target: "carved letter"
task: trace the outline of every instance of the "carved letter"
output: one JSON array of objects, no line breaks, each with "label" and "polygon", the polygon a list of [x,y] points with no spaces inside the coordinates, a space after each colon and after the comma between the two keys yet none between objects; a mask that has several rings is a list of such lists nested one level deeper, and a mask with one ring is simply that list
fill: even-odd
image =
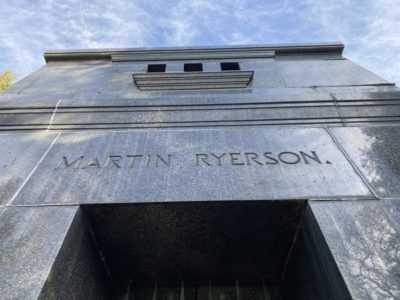
[{"label": "carved letter", "polygon": [[199,166],[199,163],[201,159],[206,165],[211,166],[211,164],[205,160],[209,159],[208,158],[208,155],[206,154],[196,154],[196,166]]},{"label": "carved letter", "polygon": [[114,166],[118,167],[116,168],[121,168],[121,167],[118,163],[122,158],[122,156],[116,155],[110,155],[108,158],[106,165],[108,169],[109,165],[110,167],[110,162],[112,162]]},{"label": "carved letter", "polygon": [[311,151],[312,155],[307,154],[301,151],[300,152],[300,153],[302,157],[306,164],[309,164],[309,162],[307,158],[308,158],[317,162],[318,164],[322,164],[320,160],[315,151]]},{"label": "carved letter", "polygon": [[88,162],[87,165],[82,168],[83,169],[85,169],[91,167],[95,167],[100,168],[100,165],[98,160],[96,156],[93,160]]},{"label": "carved letter", "polygon": [[276,158],[269,156],[272,155],[272,152],[266,152],[262,155],[267,159],[265,162],[265,164],[278,164],[279,162]]},{"label": "carved letter", "polygon": [[134,165],[135,158],[139,158],[144,156],[142,155],[126,155],[126,157],[131,158],[132,158],[132,159],[129,165],[129,168],[132,168]]},{"label": "carved letter", "polygon": [[246,151],[245,155],[247,163],[247,165],[251,165],[250,159],[251,160],[257,164],[259,165],[263,165],[263,163],[259,161],[257,161],[257,159],[259,156],[257,153],[247,152]]},{"label": "carved letter", "polygon": [[[279,160],[284,163],[289,164],[298,164],[296,163],[300,162],[300,156],[295,153],[291,152],[281,152],[278,156]],[[289,160],[288,158],[284,159],[284,156],[290,156],[294,157],[294,160]]]},{"label": "carved letter", "polygon": [[221,164],[221,160],[225,154],[226,153],[223,153],[219,156],[216,155],[212,153],[209,154],[216,158],[218,162],[218,166],[219,166],[223,165]]},{"label": "carved letter", "polygon": [[240,157],[240,153],[229,153],[231,158],[231,164],[234,165],[244,165],[244,162],[238,162],[239,160],[240,159],[236,156],[239,155]]},{"label": "carved letter", "polygon": [[147,155],[146,162],[146,167],[149,167],[150,163],[151,155]]},{"label": "carved letter", "polygon": [[84,157],[85,156],[81,156],[70,163],[68,161],[66,156],[63,156],[61,161],[56,168],[57,171],[63,162],[66,168],[68,168],[72,166],[77,163],[77,165],[72,169],[78,169],[81,162]]},{"label": "carved letter", "polygon": [[160,161],[164,163],[165,165],[169,167],[170,165],[171,154],[168,154],[168,157],[165,161],[160,155],[156,155],[156,167],[158,167],[158,162]]}]

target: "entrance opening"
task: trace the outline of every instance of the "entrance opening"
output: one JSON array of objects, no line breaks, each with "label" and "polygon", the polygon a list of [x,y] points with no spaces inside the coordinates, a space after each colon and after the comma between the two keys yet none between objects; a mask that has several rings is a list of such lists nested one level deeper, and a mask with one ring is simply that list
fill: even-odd
[{"label": "entrance opening", "polygon": [[301,218],[305,201],[227,201],[219,202],[158,203],[115,205],[86,205],[82,207],[106,266],[115,285],[114,299],[138,299],[174,299],[178,300],[211,299],[215,300],[224,299],[280,299],[278,288]]},{"label": "entrance opening", "polygon": [[111,204],[82,205],[76,215],[41,293],[40,299],[61,298],[79,294],[80,299],[167,300],[243,300],[330,299],[351,299],[350,295],[340,271],[311,208],[306,201],[238,201]]}]

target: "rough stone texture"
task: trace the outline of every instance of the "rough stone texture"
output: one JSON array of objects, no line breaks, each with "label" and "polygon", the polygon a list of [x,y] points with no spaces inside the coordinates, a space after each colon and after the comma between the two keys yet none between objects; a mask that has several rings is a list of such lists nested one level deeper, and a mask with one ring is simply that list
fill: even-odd
[{"label": "rough stone texture", "polygon": [[109,299],[112,297],[113,287],[112,280],[108,273],[103,262],[100,257],[100,254],[88,229],[85,218],[79,209],[58,254],[41,292],[38,298],[43,300],[52,299]]},{"label": "rough stone texture", "polygon": [[310,60],[288,61],[282,61],[276,62],[280,73],[288,87],[334,86],[350,86],[357,85],[380,84],[388,83],[385,80],[367,71],[349,60],[330,60],[314,61]]},{"label": "rough stone texture", "polygon": [[5,204],[12,199],[17,190],[37,164],[57,135],[55,134],[0,134],[0,141],[0,205]]},{"label": "rough stone texture", "polygon": [[[1,96],[0,107],[5,109],[0,117],[0,130],[33,129],[46,129],[49,125],[52,130],[81,129],[117,129],[165,127],[184,127],[258,125],[336,124],[399,120],[399,102],[394,100],[389,104],[374,101],[380,99],[399,99],[399,90],[390,83],[342,57],[338,46],[336,52],[310,53],[305,54],[304,48],[298,53],[291,49],[293,55],[280,55],[278,50],[275,57],[251,58],[245,56],[246,51],[242,51],[243,57],[233,59],[240,64],[240,70],[254,72],[253,80],[247,88],[236,89],[204,90],[193,89],[185,91],[142,91],[135,86],[131,75],[146,73],[147,63],[154,63],[154,54],[149,55],[148,60],[109,61],[113,52],[105,52],[100,55],[85,54],[88,60],[74,61],[72,56],[81,54],[74,54],[66,61],[51,61],[36,73],[19,82]],[[170,54],[160,51],[157,63],[167,63],[167,74],[173,72],[182,72],[184,63],[200,61],[195,59],[181,61],[180,53]],[[206,72],[220,72],[220,62],[229,61],[227,49],[226,53],[219,51],[218,59],[205,59],[204,51],[198,54]],[[52,110],[58,110],[54,118],[50,118]],[[357,100],[348,105],[341,104],[350,100]],[[248,47],[247,52],[252,51],[258,47]],[[136,54],[142,56],[147,54],[143,51]],[[130,58],[134,56],[133,52],[128,50]],[[193,104],[201,105],[202,109],[193,106]],[[16,106],[21,110],[15,111]]]},{"label": "rough stone texture", "polygon": [[310,205],[323,234],[349,290],[353,299],[400,299],[400,200],[388,200],[370,201],[332,202],[328,203],[316,202],[311,202]]},{"label": "rough stone texture", "polygon": [[280,286],[284,299],[352,299],[348,290],[329,247],[321,230],[320,225],[315,218],[311,208],[307,205],[303,219],[301,229],[296,238],[293,250],[291,254]]},{"label": "rough stone texture", "polygon": [[[64,92],[70,93],[85,92],[96,92],[103,86],[108,74],[110,67],[109,63],[101,64],[92,64],[87,66],[74,64],[72,66],[67,63],[60,66],[58,65],[47,65],[40,70],[40,74],[33,79],[27,78],[20,83],[13,86],[11,89],[6,91],[7,94],[11,93],[24,94],[58,94]],[[25,81],[30,81],[29,84],[24,85]]]},{"label": "rough stone texture", "polygon": [[[366,299],[399,298],[399,168],[398,149],[400,114],[400,90],[393,84],[369,72],[342,56],[343,44],[334,44],[196,48],[51,51],[44,55],[48,64],[0,94],[0,131],[6,131],[8,135],[0,135],[0,205],[12,205],[0,208],[0,289],[2,294],[16,298],[88,298],[101,298],[110,292],[102,265],[97,262],[95,250],[102,251],[102,246],[90,243],[90,234],[124,232],[122,225],[129,228],[130,222],[122,212],[122,219],[112,219],[88,232],[81,214],[72,221],[77,208],[61,206],[72,203],[90,203],[98,207],[107,203],[130,203],[125,215],[139,202],[170,202],[196,200],[242,200],[265,200],[270,206],[275,198],[283,206],[291,199],[330,200],[311,203],[303,218],[303,226],[294,238],[294,244],[281,287],[283,298],[315,299],[344,298]],[[204,72],[220,72],[220,62],[239,62],[241,71],[254,72],[252,81],[246,88],[213,90],[159,91],[140,91],[133,83],[132,75],[146,72],[148,63],[167,63],[167,72],[182,72],[184,63],[203,63]],[[314,162],[293,164],[261,165],[253,161],[249,167],[244,156],[244,165],[210,166],[192,166],[194,152],[209,153],[215,151],[230,153],[243,152],[317,151],[321,164]],[[126,156],[120,169],[113,163],[107,168],[107,156],[132,154],[161,155],[170,152],[174,155],[170,167],[126,167]],[[70,161],[84,154],[86,168],[56,168],[65,155]],[[40,164],[38,164],[56,135],[26,133],[33,130],[62,133]],[[101,168],[86,165],[90,156],[98,156]],[[151,230],[158,220],[154,220],[131,235]],[[276,234],[281,230],[275,225],[287,222],[284,215],[272,225]],[[114,240],[112,236],[103,240],[105,246]],[[173,165],[175,156],[185,160]],[[197,288],[206,296],[207,286]],[[114,256],[107,250],[106,261]],[[90,290],[80,288],[85,282]],[[384,200],[367,201],[376,197]],[[290,234],[282,234],[286,241]],[[179,289],[179,284],[169,288]]]},{"label": "rough stone texture", "polygon": [[100,248],[103,252],[114,279],[120,285],[127,284],[129,279],[137,286],[152,286],[157,281],[160,286],[178,286],[183,279],[186,285],[208,285],[210,280],[214,285],[233,285],[237,279],[241,285],[261,284],[260,279],[264,279],[266,285],[276,285],[279,280],[300,221],[304,203],[303,201],[282,201],[244,202],[231,202],[162,203],[124,205],[87,205],[83,207]]},{"label": "rough stone texture", "polygon": [[76,213],[77,207],[0,207],[0,275],[1,299],[37,299],[50,273],[50,271],[62,245]]},{"label": "rough stone texture", "polygon": [[384,197],[400,197],[400,126],[370,126],[368,127],[332,128],[330,129],[360,170],[379,196]]},{"label": "rough stone texture", "polygon": [[[324,129],[313,128],[293,129],[255,129],[199,130],[187,130],[140,132],[74,133],[61,135],[32,177],[18,195],[13,204],[86,203],[112,203],[219,200],[305,199],[309,198],[330,199],[339,197],[343,199],[351,197],[373,198],[368,189]],[[302,151],[313,158],[303,156]],[[134,159],[131,155],[143,155]],[[270,151],[269,158],[263,155]],[[215,157],[223,155],[220,161]],[[317,159],[313,156],[312,151],[317,155]],[[158,154],[168,165],[157,156]]]}]

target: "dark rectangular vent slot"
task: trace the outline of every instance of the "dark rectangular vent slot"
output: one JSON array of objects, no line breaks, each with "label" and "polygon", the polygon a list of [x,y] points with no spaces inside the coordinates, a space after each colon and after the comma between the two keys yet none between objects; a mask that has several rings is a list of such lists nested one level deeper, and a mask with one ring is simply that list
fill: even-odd
[{"label": "dark rectangular vent slot", "polygon": [[221,63],[221,70],[224,71],[233,71],[240,70],[240,68],[239,63],[235,62],[224,62],[226,63]]},{"label": "dark rectangular vent slot", "polygon": [[165,72],[166,68],[166,64],[152,64],[148,65],[147,73],[148,72]]},{"label": "dark rectangular vent slot", "polygon": [[184,64],[184,71],[187,72],[201,72],[203,71],[203,67],[201,63],[193,63],[189,64]]}]

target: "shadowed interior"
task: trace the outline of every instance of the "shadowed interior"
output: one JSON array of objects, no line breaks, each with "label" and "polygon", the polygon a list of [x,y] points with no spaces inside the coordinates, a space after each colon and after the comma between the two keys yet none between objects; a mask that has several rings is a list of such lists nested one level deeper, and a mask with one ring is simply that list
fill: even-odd
[{"label": "shadowed interior", "polygon": [[227,286],[233,291],[237,282],[244,290],[254,286],[258,294],[262,289],[262,284],[273,288],[279,282],[298,228],[305,201],[272,201],[234,202],[221,202],[171,203],[162,203],[119,205],[86,205],[82,207],[88,219],[93,233],[101,252],[117,286],[122,287],[127,286],[130,280],[136,286],[153,291],[155,282],[160,286],[180,287],[182,280],[186,286],[207,288],[211,284],[215,286]]}]

